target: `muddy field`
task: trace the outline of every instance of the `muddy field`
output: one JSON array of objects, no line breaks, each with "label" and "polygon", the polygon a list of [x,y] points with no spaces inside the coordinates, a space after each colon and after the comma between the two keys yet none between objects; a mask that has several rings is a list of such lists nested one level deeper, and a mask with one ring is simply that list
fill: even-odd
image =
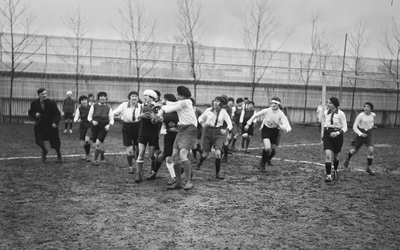
[{"label": "muddy field", "polygon": [[[65,163],[55,164],[55,152],[51,150],[47,162],[41,163],[39,149],[34,143],[32,124],[0,124],[1,133],[0,170],[0,249],[400,249],[400,169],[399,144],[400,130],[388,128],[376,130],[377,145],[374,163],[378,173],[375,177],[365,173],[366,153],[365,147],[350,161],[351,170],[347,175],[341,174],[339,180],[327,185],[324,181],[324,157],[317,127],[294,126],[293,132],[284,135],[273,166],[262,172],[253,167],[258,161],[260,140],[258,134],[253,138],[251,154],[239,151],[229,156],[228,162],[223,164],[224,180],[215,180],[214,157],[210,157],[199,171],[194,172],[194,189],[189,191],[179,190],[167,191],[168,171],[163,164],[156,181],[145,181],[139,184],[134,183],[134,175],[127,174],[119,123],[113,127],[107,139],[106,161],[97,167],[80,160],[83,149],[78,139],[77,128],[74,134],[61,135]],[[348,152],[353,133],[348,131],[343,152]],[[149,175],[149,163],[145,162],[145,176]],[[341,153],[341,167],[346,153]]]}]

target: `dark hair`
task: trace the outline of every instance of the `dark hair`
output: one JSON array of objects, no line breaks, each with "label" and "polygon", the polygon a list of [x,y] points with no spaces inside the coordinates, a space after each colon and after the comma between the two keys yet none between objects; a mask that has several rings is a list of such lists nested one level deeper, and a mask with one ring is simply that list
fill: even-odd
[{"label": "dark hair", "polygon": [[135,94],[135,95],[139,96],[139,95],[136,91],[133,91],[129,92],[129,93],[127,97],[129,101],[131,95]]},{"label": "dark hair", "polygon": [[156,91],[157,96],[160,97],[161,97],[161,92],[157,90],[154,90],[155,93]]},{"label": "dark hair", "polygon": [[46,90],[45,88],[39,88],[37,91],[37,93],[38,95],[42,93],[42,92]]},{"label": "dark hair", "polygon": [[214,100],[218,100],[220,103],[220,105],[221,107],[227,104],[226,101],[226,99],[225,98],[221,96],[217,96]]},{"label": "dark hair", "polygon": [[228,101],[229,103],[230,101],[234,103],[235,103],[235,102],[234,98],[230,97],[229,96]]},{"label": "dark hair", "polygon": [[97,94],[97,99],[98,99],[102,96],[108,97],[106,92],[102,91]]},{"label": "dark hair", "polygon": [[271,99],[279,102],[281,102],[281,99],[278,97],[274,97]]},{"label": "dark hair", "polygon": [[191,93],[189,89],[185,86],[178,86],[177,89],[178,95],[185,96],[183,97],[189,98],[191,97]]},{"label": "dark hair", "polygon": [[249,100],[248,97],[244,97],[244,100]]},{"label": "dark hair", "polygon": [[91,93],[89,94],[88,95],[88,99],[91,97],[95,98],[93,97],[95,96]]},{"label": "dark hair", "polygon": [[240,97],[236,99],[236,104],[238,104],[244,101],[242,97],[241,99]]},{"label": "dark hair", "polygon": [[249,104],[253,104],[251,105],[255,106],[255,103],[253,101],[249,101],[248,105]]},{"label": "dark hair", "polygon": [[177,100],[175,96],[176,95],[170,94],[172,93],[168,93],[164,95],[164,99],[166,99],[168,101],[172,102],[176,102]]},{"label": "dark hair", "polygon": [[330,97],[329,99],[330,101],[336,108],[340,106],[340,104],[339,100],[335,97]]},{"label": "dark hair", "polygon": [[374,105],[370,102],[365,102],[364,106],[365,105],[371,106],[370,107],[371,111],[375,110],[374,109]]},{"label": "dark hair", "polygon": [[80,96],[78,100],[79,102],[80,105],[82,101],[83,100],[88,100],[88,97],[84,95]]}]

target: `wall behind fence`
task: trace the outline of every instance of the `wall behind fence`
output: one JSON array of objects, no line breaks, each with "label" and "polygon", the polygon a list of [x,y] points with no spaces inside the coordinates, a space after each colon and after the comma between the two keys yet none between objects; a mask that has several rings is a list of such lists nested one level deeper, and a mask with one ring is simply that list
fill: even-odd
[{"label": "wall behind fence", "polygon": [[[41,87],[45,87],[48,91],[49,98],[56,100],[60,108],[68,90],[75,92],[75,81],[72,75],[26,73],[15,79],[13,94],[12,111],[13,116],[26,117],[30,102],[37,97],[36,90]],[[283,106],[287,108],[289,116],[292,122],[299,123],[303,122],[304,111],[305,89],[304,85],[288,84],[259,84],[255,92],[254,101],[258,110],[268,106],[270,99],[274,96],[280,96]],[[92,93],[96,96],[99,91],[104,91],[108,93],[110,105],[114,108],[120,103],[126,100],[129,92],[137,89],[137,84],[133,78],[127,77],[95,76],[87,76],[79,82],[80,95]],[[359,112],[366,101],[374,103],[377,115],[376,124],[384,124],[387,115],[394,122],[395,113],[396,93],[385,89],[356,88],[353,108]],[[235,99],[239,97],[251,97],[251,89],[248,83],[238,82],[228,82],[200,81],[197,85],[197,93],[196,102],[201,108],[205,109],[217,95],[226,95]],[[193,82],[188,80],[147,79],[142,83],[140,97],[145,89],[158,89],[162,94],[169,93],[176,94],[176,87],[180,85],[186,85],[193,91]],[[321,100],[321,86],[309,86],[307,98],[306,123],[316,123],[316,108]],[[9,105],[8,99],[9,93],[9,72],[2,72],[0,76],[1,104],[0,111],[3,118],[8,115]],[[345,112],[349,121],[352,102],[353,89],[345,87],[342,93],[341,108]],[[327,87],[327,98],[331,96],[339,96],[339,87]]]},{"label": "wall behind fence", "polygon": [[[135,76],[134,60],[138,59],[142,65],[142,72],[152,69],[146,77],[152,78],[175,79],[190,79],[190,61],[186,46],[182,44],[162,43],[141,43],[142,50],[140,58],[135,58],[131,50],[132,44],[121,40],[89,39],[83,38],[79,59],[82,69],[81,76],[97,75],[123,77],[130,77]],[[195,47],[198,67],[197,78],[206,81],[223,81],[250,82],[252,69],[251,51],[241,48],[230,48],[203,46],[199,45]],[[36,50],[38,52],[27,60],[21,62],[20,69],[29,65],[26,71],[38,73],[69,74],[75,73],[76,59],[74,48],[70,46],[71,37],[37,36],[21,55],[21,59]],[[309,56],[307,53],[279,51],[275,53],[268,51],[262,51],[271,57],[268,64],[259,62],[261,71],[267,65],[266,73],[260,78],[260,83],[274,83],[303,85],[301,70],[307,71],[304,65]],[[342,68],[342,56],[325,56],[313,55],[311,67],[314,72],[311,76],[309,84],[316,86],[320,85],[319,72],[323,71],[340,75]],[[359,58],[358,63],[363,65],[364,72],[358,72],[359,75],[385,78],[390,77],[384,67],[381,59],[373,58]],[[0,33],[0,71],[6,71],[10,66],[12,61],[10,55],[11,48],[9,43],[10,33]],[[395,89],[395,83],[382,83],[376,80],[360,79],[356,82],[358,87],[372,88]],[[354,58],[347,57],[345,67],[345,74],[354,74]],[[336,77],[326,81],[327,86],[340,86],[340,78]],[[348,79],[344,79],[343,86],[350,87],[354,84]],[[23,39],[23,35],[14,34],[14,39],[16,43]],[[155,47],[149,55],[144,55],[149,47]]]}]

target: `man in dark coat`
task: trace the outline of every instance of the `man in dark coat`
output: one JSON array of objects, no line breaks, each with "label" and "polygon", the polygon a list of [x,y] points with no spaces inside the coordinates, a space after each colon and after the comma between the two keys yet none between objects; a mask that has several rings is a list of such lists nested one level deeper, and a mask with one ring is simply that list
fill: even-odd
[{"label": "man in dark coat", "polygon": [[59,136],[58,125],[61,118],[61,114],[55,102],[47,98],[47,94],[46,89],[42,88],[36,90],[39,98],[31,102],[30,108],[28,114],[31,118],[35,119],[34,131],[36,144],[42,149],[42,155],[41,160],[45,162],[48,151],[45,146],[44,141],[49,141],[51,148],[55,149],[57,153],[57,163],[62,163],[62,157],[60,152],[60,148],[61,144]]}]

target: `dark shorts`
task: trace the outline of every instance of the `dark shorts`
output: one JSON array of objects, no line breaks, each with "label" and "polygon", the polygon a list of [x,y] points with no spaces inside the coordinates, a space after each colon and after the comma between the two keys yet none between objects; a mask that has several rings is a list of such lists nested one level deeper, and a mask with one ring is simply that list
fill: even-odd
[{"label": "dark shorts", "polygon": [[210,152],[213,146],[216,150],[221,150],[223,149],[223,145],[226,139],[227,134],[222,134],[221,131],[221,127],[216,128],[214,127],[206,127],[203,132],[203,136],[201,140],[202,147],[203,151],[208,152]]},{"label": "dark shorts", "polygon": [[360,131],[367,134],[369,136],[365,137],[364,137],[356,135],[354,139],[351,144],[357,151],[363,145],[365,145],[367,147],[374,146],[374,137],[372,131],[373,130],[365,131],[361,129],[360,130]]},{"label": "dark shorts", "polygon": [[322,139],[323,143],[323,150],[330,150],[334,152],[335,154],[340,153],[343,145],[343,134],[341,134],[339,135],[334,138],[330,137],[330,133],[333,132],[335,132],[335,130],[329,129],[325,129],[324,132]]},{"label": "dark shorts", "polygon": [[45,141],[49,141],[51,148],[59,148],[61,145],[61,141],[60,141],[58,128],[40,128],[35,126],[34,128],[35,140],[36,144],[38,144],[38,145],[44,142]]},{"label": "dark shorts", "polygon": [[277,145],[279,142],[279,134],[280,130],[277,128],[269,128],[264,125],[261,132],[261,136],[262,140],[267,139],[269,139],[271,143]]},{"label": "dark shorts", "polygon": [[91,130],[92,124],[89,122],[81,122],[79,126],[79,139],[81,140],[85,140],[86,135],[87,136],[91,138],[92,137],[92,133]]},{"label": "dark shorts", "polygon": [[196,126],[192,125],[181,125],[178,127],[178,131],[173,147],[174,150],[186,149],[189,151],[192,149],[196,142],[197,134],[198,131]]},{"label": "dark shorts", "polygon": [[242,128],[242,132],[246,133],[251,136],[254,135],[254,128],[253,124],[249,126],[248,130],[247,131],[243,128],[247,125],[247,123],[243,123]]},{"label": "dark shorts", "polygon": [[134,145],[137,146],[138,144],[139,133],[140,127],[140,122],[135,122],[137,123],[123,123],[122,128],[122,133],[123,145],[127,147],[130,146]]},{"label": "dark shorts", "polygon": [[239,134],[240,135],[242,131],[242,127],[244,126],[240,127],[239,124],[235,123],[233,123],[233,127],[231,131],[231,133],[235,135]]},{"label": "dark shorts", "polygon": [[72,121],[73,117],[73,112],[64,112],[64,120],[71,119]]},{"label": "dark shorts", "polygon": [[197,139],[200,140],[202,136],[203,132],[203,127],[202,126],[198,126],[197,129]]},{"label": "dark shorts", "polygon": [[157,132],[153,134],[155,135],[139,135],[138,139],[138,143],[139,143],[150,146],[154,146],[154,147],[158,146],[159,136],[158,137],[158,132]]},{"label": "dark shorts", "polygon": [[174,143],[177,135],[177,132],[168,132],[164,137],[164,144],[163,153],[165,157],[172,156]]},{"label": "dark shorts", "polygon": [[96,126],[92,126],[91,131],[92,129],[92,136],[93,142],[96,142],[98,140],[103,143],[108,133],[109,132],[105,130],[105,126],[108,125],[108,121],[107,123],[100,123],[97,125]]}]

